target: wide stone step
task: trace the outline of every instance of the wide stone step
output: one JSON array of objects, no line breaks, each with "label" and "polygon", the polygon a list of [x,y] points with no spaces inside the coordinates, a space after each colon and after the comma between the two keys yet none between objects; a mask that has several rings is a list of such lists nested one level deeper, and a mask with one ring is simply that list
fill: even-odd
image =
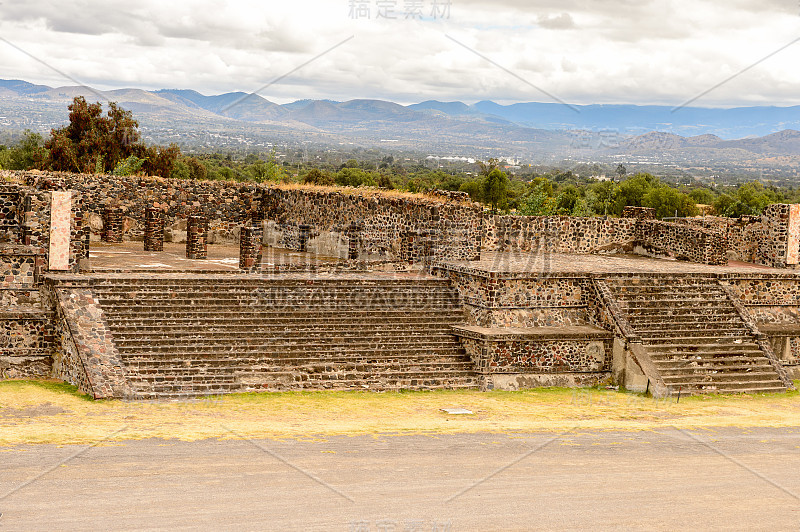
[{"label": "wide stone step", "polygon": [[702,334],[698,332],[691,333],[693,334],[675,335],[647,336],[642,336],[643,343],[651,345],[676,344],[676,345],[683,344],[698,345],[698,346],[716,343],[735,343],[736,342],[754,344],[754,339],[752,335],[747,335],[737,334],[729,336],[712,334]]},{"label": "wide stone step", "polygon": [[667,385],[676,394],[679,387],[683,388],[682,393],[768,393],[786,391],[786,387],[777,379],[756,380],[752,381],[712,382],[707,382],[696,380],[687,379],[686,381],[672,382]]},{"label": "wide stone step", "polygon": [[286,287],[266,285],[237,288],[215,287],[178,289],[158,288],[153,288],[114,290],[105,290],[101,288],[93,288],[93,292],[97,297],[107,300],[120,300],[144,298],[149,299],[196,298],[213,298],[217,297],[230,298],[276,297],[280,298],[293,297],[317,297],[321,295],[330,295],[336,297],[348,297],[354,294],[372,295],[376,294],[411,296],[419,295],[424,296],[444,296],[457,297],[459,293],[448,285],[430,286],[421,286],[411,285],[401,286],[395,285],[373,286],[343,286],[337,287],[312,285]]},{"label": "wide stone step", "polygon": [[259,334],[280,331],[290,331],[297,334],[310,333],[349,331],[357,330],[366,333],[386,331],[413,331],[417,333],[429,332],[439,334],[450,331],[453,320],[443,319],[434,321],[428,318],[406,318],[408,319],[387,322],[348,320],[276,320],[269,322],[255,321],[243,325],[237,322],[219,322],[215,324],[201,323],[197,320],[185,320],[173,325],[166,325],[163,321],[158,324],[144,325],[124,325],[108,322],[113,331],[114,336],[123,338],[140,336],[144,337],[162,334],[190,334],[201,335],[207,332],[218,334]]},{"label": "wide stone step", "polygon": [[657,291],[632,294],[615,294],[617,299],[621,305],[628,306],[637,306],[641,304],[655,302],[705,303],[727,304],[729,301],[727,294],[721,291],[717,292],[710,292],[688,293],[680,291],[671,292]]},{"label": "wide stone step", "polygon": [[458,297],[458,292],[448,284],[428,285],[405,284],[401,285],[323,285],[312,283],[292,286],[272,285],[229,287],[223,286],[149,287],[106,289],[102,287],[92,287],[92,291],[98,298],[106,300],[118,300],[143,298],[150,299],[224,297],[307,297],[323,295],[338,297],[348,297],[354,294],[373,295],[393,295],[406,296],[410,295]]},{"label": "wide stone step", "polygon": [[358,379],[366,382],[389,378],[428,379],[434,378],[443,379],[464,379],[477,377],[473,370],[458,369],[391,367],[369,369],[362,371],[351,368],[331,366],[324,369],[280,368],[276,370],[250,371],[238,371],[231,381],[217,381],[215,376],[213,381],[201,376],[190,376],[177,369],[173,371],[168,368],[160,368],[157,373],[149,373],[137,374],[134,378],[140,383],[184,383],[245,382],[249,383],[274,380],[288,371],[296,380],[309,381],[314,380],[321,381],[354,380]]},{"label": "wide stone step", "polygon": [[690,337],[716,337],[725,338],[734,336],[737,337],[747,337],[753,335],[748,327],[730,326],[728,327],[700,328],[683,329],[679,328],[666,327],[647,329],[634,327],[635,332],[642,338],[660,338],[679,337],[683,338]]},{"label": "wide stone step", "polygon": [[230,345],[218,344],[162,346],[158,345],[140,346],[131,346],[121,345],[116,348],[124,359],[136,355],[147,355],[170,354],[177,357],[191,358],[193,356],[205,355],[243,357],[258,355],[263,357],[282,358],[289,358],[293,356],[315,356],[321,358],[331,355],[373,356],[378,353],[383,353],[387,356],[398,353],[428,353],[432,355],[448,355],[458,356],[461,346],[456,342],[448,342],[421,344],[379,342],[377,343],[366,343],[354,346],[321,343],[308,346],[300,344],[278,344],[266,343],[250,345]]},{"label": "wide stone step", "polygon": [[385,324],[387,326],[402,326],[415,327],[429,325],[453,325],[463,322],[465,317],[461,314],[450,317],[440,317],[411,315],[393,316],[389,317],[361,316],[340,317],[328,315],[324,316],[284,317],[272,317],[268,318],[254,317],[239,317],[235,319],[229,319],[216,317],[144,318],[127,318],[107,317],[106,322],[112,330],[140,327],[144,330],[159,329],[163,330],[178,329],[194,329],[198,327],[221,328],[249,326],[264,329],[292,327],[293,328],[319,328],[345,326],[356,328],[365,325]]},{"label": "wide stone step", "polygon": [[451,335],[430,336],[430,335],[405,337],[401,336],[392,336],[369,338],[357,336],[333,336],[327,337],[316,335],[312,338],[284,336],[245,338],[213,338],[207,337],[195,338],[128,339],[116,342],[119,352],[131,352],[144,347],[153,350],[165,350],[177,347],[197,349],[233,350],[238,348],[255,349],[263,348],[276,349],[290,348],[310,351],[321,348],[333,348],[358,350],[363,347],[391,347],[407,345],[416,347],[421,344],[432,348],[456,346],[460,345],[456,337]]},{"label": "wide stone step", "polygon": [[755,358],[760,359],[766,359],[765,354],[761,351],[756,349],[738,351],[734,350],[694,350],[690,351],[684,350],[664,351],[658,352],[650,351],[650,357],[656,363],[667,360],[679,360],[683,359],[696,361],[707,360],[723,360],[742,359],[751,360]]},{"label": "wide stone step", "polygon": [[457,301],[447,300],[428,300],[410,301],[404,300],[396,305],[390,300],[371,301],[323,300],[312,302],[294,301],[287,303],[264,303],[242,304],[231,302],[204,301],[200,300],[177,303],[167,302],[161,303],[143,299],[133,302],[117,303],[101,302],[102,306],[110,311],[121,312],[136,312],[141,310],[143,305],[154,310],[173,312],[188,309],[200,309],[208,311],[231,310],[295,310],[310,309],[329,310],[333,311],[362,309],[391,310],[397,308],[403,309],[416,308],[428,309],[432,308],[457,309],[461,308],[461,304]]},{"label": "wide stone step", "polygon": [[719,317],[707,316],[692,317],[682,316],[671,317],[669,316],[663,316],[656,319],[642,316],[629,316],[628,320],[634,327],[638,327],[644,329],[655,327],[668,325],[671,327],[690,329],[694,327],[711,328],[718,325],[723,326],[727,326],[733,324],[744,326],[740,316],[731,314],[732,315]]},{"label": "wide stone step", "polygon": [[240,358],[245,360],[256,357],[262,360],[268,359],[315,358],[322,360],[328,357],[362,357],[383,358],[394,357],[398,355],[415,356],[435,356],[458,357],[463,356],[463,352],[460,347],[445,344],[441,345],[420,347],[415,345],[406,345],[399,344],[389,347],[362,346],[358,349],[332,348],[320,348],[313,350],[298,348],[294,346],[260,346],[232,349],[184,346],[180,348],[176,347],[170,347],[162,349],[150,345],[147,350],[119,348],[120,354],[124,361],[134,360],[138,357],[155,357],[168,355],[177,358],[183,358],[187,359],[205,357],[218,357],[227,356],[233,359]]},{"label": "wide stone step", "polygon": [[729,335],[731,331],[737,331],[744,335],[752,334],[750,328],[742,323],[731,322],[723,323],[717,323],[675,324],[667,322],[645,326],[635,322],[630,323],[638,334],[656,335],[662,333],[674,333],[686,332],[691,333],[700,332],[712,334],[715,333],[725,336]]},{"label": "wide stone step", "polygon": [[199,319],[274,318],[289,317],[293,318],[338,317],[344,318],[368,316],[377,319],[388,319],[407,316],[428,317],[461,317],[465,314],[459,309],[446,309],[438,308],[397,310],[367,309],[317,310],[313,309],[288,310],[278,309],[274,310],[266,309],[231,309],[215,311],[207,311],[203,309],[185,309],[170,311],[163,311],[159,309],[153,309],[141,308],[127,312],[117,312],[112,308],[103,308],[106,319],[139,319],[188,318]]},{"label": "wide stone step", "polygon": [[699,360],[683,359],[654,361],[655,366],[663,375],[677,374],[681,374],[694,371],[697,372],[718,372],[759,371],[772,372],[774,375],[774,369],[771,365],[768,360],[763,358],[746,360],[733,358],[729,359],[713,359]]},{"label": "wide stone step", "polygon": [[326,344],[331,342],[352,344],[375,343],[387,341],[399,342],[406,341],[414,343],[427,342],[457,342],[457,338],[445,330],[438,332],[408,329],[362,331],[364,330],[316,331],[309,334],[309,331],[295,331],[287,328],[287,330],[257,331],[244,332],[233,335],[228,332],[188,332],[184,333],[174,332],[160,334],[138,335],[131,333],[127,335],[114,334],[117,345],[135,346],[152,344],[169,345],[198,342],[205,343],[237,343],[249,345],[255,342],[267,340],[272,343],[292,343],[303,342],[317,344]]},{"label": "wide stone step", "polygon": [[663,375],[663,379],[666,384],[682,384],[695,382],[698,383],[726,383],[730,382],[739,383],[751,382],[755,381],[760,383],[767,382],[777,385],[782,384],[776,376],[775,372],[762,372],[758,371],[746,372],[718,372],[710,371],[702,373],[691,373],[687,372]]},{"label": "wide stone step", "polygon": [[761,348],[751,339],[749,339],[737,342],[735,338],[727,339],[722,338],[717,341],[708,341],[698,342],[686,341],[684,342],[676,341],[672,343],[667,342],[658,344],[650,344],[646,346],[651,353],[679,351],[684,352],[704,351],[705,352],[731,352],[754,351],[761,352]]},{"label": "wide stone step", "polygon": [[715,317],[736,317],[742,319],[734,307],[726,307],[722,308],[716,307],[701,307],[679,308],[664,306],[662,307],[625,309],[625,313],[633,319],[640,318],[646,318],[657,319],[662,316],[679,318],[682,317],[688,319],[692,318]]},{"label": "wide stone step", "polygon": [[728,300],[691,300],[679,299],[675,300],[669,299],[649,299],[649,300],[633,302],[629,303],[624,300],[620,302],[620,307],[626,311],[631,311],[670,308],[671,309],[711,309],[734,308],[732,303]]},{"label": "wide stone step", "polygon": [[195,358],[187,359],[167,357],[157,357],[146,359],[140,358],[135,361],[126,360],[126,369],[138,374],[149,373],[163,369],[176,370],[211,370],[222,369],[224,373],[231,369],[237,373],[252,371],[284,371],[295,368],[305,371],[330,371],[330,368],[349,369],[362,372],[424,368],[428,370],[436,370],[475,371],[471,361],[467,359],[454,359],[450,357],[443,357],[439,360],[431,357],[395,357],[383,359],[371,358],[360,360],[344,357],[321,360],[313,357],[286,359],[261,360],[254,358],[249,360],[224,358]]}]

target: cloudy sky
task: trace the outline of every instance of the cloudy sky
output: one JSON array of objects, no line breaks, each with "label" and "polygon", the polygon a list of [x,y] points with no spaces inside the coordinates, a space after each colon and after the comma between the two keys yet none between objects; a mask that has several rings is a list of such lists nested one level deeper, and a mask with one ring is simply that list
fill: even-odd
[{"label": "cloudy sky", "polygon": [[1,0],[0,5],[0,78],[28,80],[53,86],[74,85],[74,80],[100,88],[193,88],[205,94],[263,89],[259,94],[278,104],[304,98],[380,98],[408,104],[429,99],[475,102],[486,98],[505,103],[521,101],[566,101],[572,103],[623,103],[679,105],[700,95],[694,106],[731,106],[747,104],[800,105],[800,42],[789,44],[800,37],[800,0],[562,0],[481,2],[470,0],[261,0],[257,1],[155,0]]}]

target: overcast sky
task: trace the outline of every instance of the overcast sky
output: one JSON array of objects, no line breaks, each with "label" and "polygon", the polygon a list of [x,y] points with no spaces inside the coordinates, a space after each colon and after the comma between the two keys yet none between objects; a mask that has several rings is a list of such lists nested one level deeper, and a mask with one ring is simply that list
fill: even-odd
[{"label": "overcast sky", "polygon": [[[681,105],[757,62],[764,61],[697,99],[693,106],[732,106],[746,104],[800,105],[800,41],[765,59],[800,36],[800,0],[658,0],[503,0],[491,2],[448,0],[288,0],[284,1],[94,0],[1,0],[0,15],[0,63],[0,78],[26,80],[54,86],[75,85],[68,77],[98,88],[191,88],[208,95],[232,91],[251,92],[289,73],[259,93],[278,104],[304,98],[375,98],[410,103],[431,99],[472,103],[486,98],[501,102],[564,100],[573,103],[624,103]],[[39,62],[7,43],[25,50]]]}]

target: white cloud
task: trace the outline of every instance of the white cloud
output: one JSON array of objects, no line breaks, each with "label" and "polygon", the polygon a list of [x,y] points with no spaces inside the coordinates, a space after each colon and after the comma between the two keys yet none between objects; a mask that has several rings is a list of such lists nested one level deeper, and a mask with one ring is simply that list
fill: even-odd
[{"label": "white cloud", "polygon": [[[355,38],[266,89],[261,95],[278,103],[303,98],[384,98],[407,103],[429,99],[449,100],[548,101],[532,85],[574,103],[682,103],[744,69],[794,39],[800,26],[800,6],[778,0],[716,2],[712,0],[606,0],[598,3],[581,0],[501,0],[497,2],[451,0],[449,18],[430,20],[432,0],[423,1],[425,20],[405,20],[402,0],[396,0],[397,20],[378,19],[375,0],[370,0],[370,19],[350,19],[348,0],[276,2],[244,2],[130,0],[29,0],[0,4],[0,35],[71,77],[100,88],[192,88],[208,94],[239,90],[252,91],[292,70],[351,35]],[[800,42],[705,95],[696,105],[735,105],[751,103],[800,104],[797,68]],[[0,76],[56,85],[75,84],[31,58],[0,42]],[[445,37],[449,35],[518,75],[525,83]]]}]

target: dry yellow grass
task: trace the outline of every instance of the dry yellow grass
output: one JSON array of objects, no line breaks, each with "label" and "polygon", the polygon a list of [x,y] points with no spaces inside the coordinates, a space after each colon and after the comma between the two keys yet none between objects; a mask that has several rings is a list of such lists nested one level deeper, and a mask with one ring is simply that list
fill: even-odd
[{"label": "dry yellow grass", "polygon": [[[648,430],[667,427],[687,428],[732,426],[741,427],[777,427],[800,426],[800,399],[797,392],[775,395],[694,397],[665,400],[656,400],[638,395],[606,390],[543,389],[514,392],[449,391],[388,393],[356,392],[297,392],[235,395],[182,402],[148,402],[92,401],[78,394],[72,386],[44,382],[11,381],[0,383],[0,445],[35,443],[90,443],[106,439],[113,440],[156,438],[174,438],[188,441],[212,438],[310,438],[337,435],[412,433],[426,434],[484,432],[511,433],[517,432],[603,430]],[[458,406],[472,410],[475,415],[447,415],[440,408]]]}]

